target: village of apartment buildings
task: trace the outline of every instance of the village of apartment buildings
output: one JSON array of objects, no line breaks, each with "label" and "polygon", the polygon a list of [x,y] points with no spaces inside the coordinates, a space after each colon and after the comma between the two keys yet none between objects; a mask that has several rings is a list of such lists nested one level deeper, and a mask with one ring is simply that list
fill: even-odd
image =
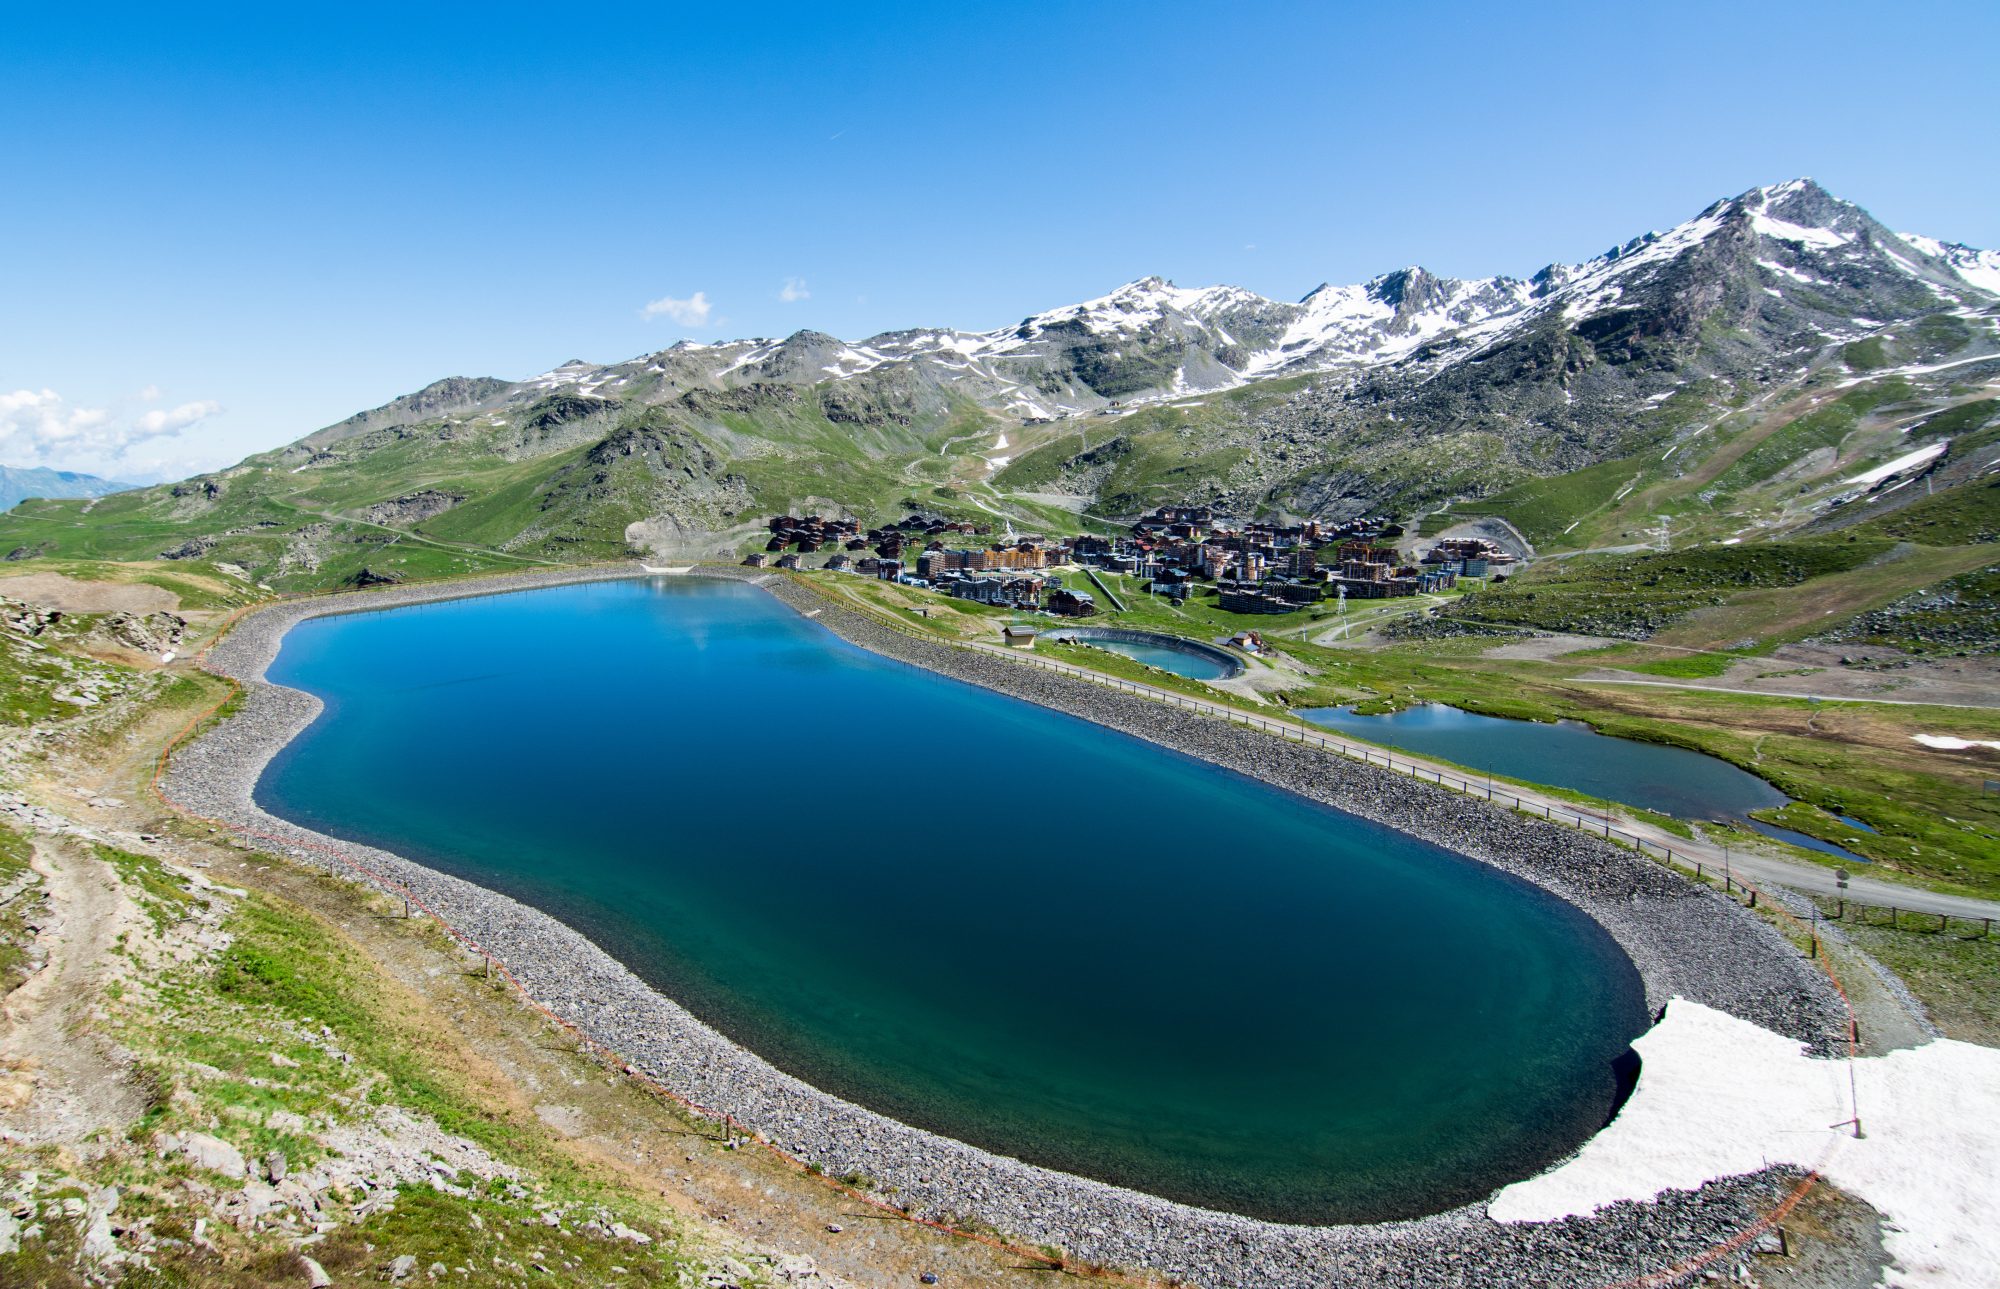
[{"label": "village of apartment buildings", "polygon": [[[1090,572],[1102,570],[1144,578],[1146,591],[1180,603],[1199,591],[1213,591],[1218,609],[1238,614],[1283,614],[1332,598],[1382,599],[1451,589],[1461,577],[1481,578],[1503,573],[1516,557],[1482,538],[1439,540],[1414,563],[1406,562],[1393,542],[1403,530],[1380,519],[1232,525],[1204,506],[1165,506],[1136,522],[1127,536],[1084,535],[1057,539],[1014,535],[994,543],[990,526],[917,515],[865,532],[852,520],[814,515],[772,517],[765,551],[749,555],[745,564],[789,569],[821,568],[922,588],[983,604],[1083,618],[1099,612],[1097,597],[1080,582],[1112,595]],[[1081,576],[1053,571],[1074,567]]]}]

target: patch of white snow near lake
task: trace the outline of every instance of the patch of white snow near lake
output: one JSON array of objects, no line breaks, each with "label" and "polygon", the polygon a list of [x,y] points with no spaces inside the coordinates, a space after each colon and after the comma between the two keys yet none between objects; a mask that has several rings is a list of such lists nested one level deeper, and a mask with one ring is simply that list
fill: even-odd
[{"label": "patch of white snow near lake", "polygon": [[998,435],[992,449],[994,451],[999,451],[1008,448],[1009,444],[1007,437],[1004,433]]},{"label": "patch of white snow near lake", "polygon": [[1976,747],[1984,747],[2000,750],[2000,741],[1992,740],[1974,740],[1951,736],[1927,734],[1918,734],[1911,737],[1925,747],[1941,750],[1964,750]]},{"label": "patch of white snow near lake", "polygon": [[1931,1287],[1979,1285],[2000,1261],[2000,1189],[1993,1184],[1994,1161],[2000,1158],[2000,1051],[1947,1039],[1850,1063],[1865,1136],[1857,1141],[1843,1122],[1853,1117],[1848,1061],[1811,1058],[1800,1043],[1699,1004],[1675,997],[1659,1024],[1633,1043],[1643,1062],[1636,1088],[1615,1119],[1567,1162],[1540,1176],[1505,1188],[1488,1205],[1489,1216],[1500,1222],[1540,1222],[1585,1215],[1618,1201],[1652,1199],[1669,1189],[1692,1190],[1707,1181],[1789,1163],[1818,1173],[1830,1183],[1874,1206],[1888,1218],[1884,1244],[1896,1263],[1886,1273],[1890,1285]]},{"label": "patch of white snow near lake", "polygon": [[1930,460],[1942,454],[1947,449],[1948,443],[1935,443],[1904,455],[1844,481],[1844,484],[1869,484],[1877,482],[1899,472]]}]

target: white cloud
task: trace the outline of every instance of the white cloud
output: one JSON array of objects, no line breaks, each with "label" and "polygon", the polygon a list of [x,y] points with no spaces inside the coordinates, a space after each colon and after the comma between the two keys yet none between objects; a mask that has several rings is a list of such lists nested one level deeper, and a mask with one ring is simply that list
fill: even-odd
[{"label": "white cloud", "polygon": [[139,416],[134,427],[146,437],[169,433],[190,427],[221,411],[220,404],[210,400],[182,404],[170,410],[150,410]]},{"label": "white cloud", "polygon": [[10,452],[25,449],[39,454],[48,447],[75,441],[104,425],[110,415],[102,409],[69,406],[54,390],[45,388],[39,391],[25,389],[0,394],[0,447]]},{"label": "white cloud", "polygon": [[685,299],[665,297],[646,303],[642,311],[642,316],[647,319],[665,316],[685,327],[700,327],[707,322],[712,306],[703,291],[696,291],[692,296]]},{"label": "white cloud", "polygon": [[107,409],[72,405],[52,389],[0,391],[0,463],[70,469],[111,477],[120,477],[185,457],[190,447],[179,436],[223,410],[212,399],[186,403],[171,409],[150,409],[128,419],[114,416]]},{"label": "white cloud", "polygon": [[160,388],[155,384],[148,384],[140,390],[138,396],[140,400],[147,402],[157,402],[162,395]]},{"label": "white cloud", "polygon": [[797,277],[787,277],[777,297],[780,301],[788,303],[810,299],[810,293],[804,280]]}]

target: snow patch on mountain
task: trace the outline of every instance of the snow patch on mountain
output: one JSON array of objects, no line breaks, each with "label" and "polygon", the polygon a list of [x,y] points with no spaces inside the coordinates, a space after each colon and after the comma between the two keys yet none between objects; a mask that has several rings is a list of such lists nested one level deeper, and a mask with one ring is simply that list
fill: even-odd
[{"label": "snow patch on mountain", "polygon": [[1945,261],[1959,276],[1972,285],[1989,293],[2000,295],[2000,251],[1979,249],[1912,233],[1898,233],[1899,237],[1915,249],[1931,257]]},{"label": "snow patch on mountain", "polygon": [[526,388],[546,392],[559,388],[580,386],[596,377],[601,384],[600,368],[583,360],[570,360],[551,370],[529,378],[520,384]]},{"label": "snow patch on mountain", "polygon": [[1761,235],[1819,250],[1832,250],[1849,244],[1849,237],[1830,229],[1798,225],[1760,212],[1752,215],[1752,225]]},{"label": "snow patch on mountain", "polygon": [[1397,360],[1448,334],[1475,335],[1488,323],[1516,316],[1531,299],[1532,288],[1525,282],[1507,278],[1464,280],[1439,278],[1415,265],[1360,285],[1338,286],[1323,284],[1303,298],[1295,316],[1275,343],[1252,354],[1239,372],[1247,379],[1291,368],[1305,369],[1334,360],[1384,362]]}]

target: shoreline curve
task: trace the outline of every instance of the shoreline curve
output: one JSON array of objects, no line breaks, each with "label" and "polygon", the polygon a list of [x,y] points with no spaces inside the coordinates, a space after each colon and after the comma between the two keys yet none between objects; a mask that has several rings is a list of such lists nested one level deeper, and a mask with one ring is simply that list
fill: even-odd
[{"label": "shoreline curve", "polygon": [[[1209,1210],[1025,1163],[892,1120],[791,1077],[707,1026],[559,920],[505,896],[379,849],[319,834],[262,811],[252,797],[266,763],[320,713],[319,699],[263,680],[291,625],[310,617],[652,574],[648,569],[600,568],[531,573],[286,602],[251,611],[204,653],[204,666],[243,685],[244,702],[233,716],[175,752],[159,786],[168,804],[246,833],[289,857],[351,876],[372,871],[408,888],[501,961],[529,995],[631,1067],[681,1097],[728,1115],[768,1142],[833,1176],[859,1174],[895,1191],[897,1208],[929,1221],[973,1220],[1095,1264],[1135,1267],[1194,1283],[1442,1285],[1542,1277],[1601,1283],[1660,1273],[1755,1224],[1800,1174],[1775,1168],[1556,1223],[1504,1225],[1486,1217],[1484,1200],[1421,1218],[1364,1225],[1298,1227]],[[1638,971],[1655,1019],[1670,997],[1685,996],[1832,1053],[1844,1035],[1844,1016],[1830,987],[1775,931],[1736,905],[1613,845],[1385,771],[1054,673],[908,636],[773,574],[705,567],[693,574],[753,584],[855,646],[950,677],[1091,720],[1419,837],[1524,879],[1578,908],[1610,934]]]}]

